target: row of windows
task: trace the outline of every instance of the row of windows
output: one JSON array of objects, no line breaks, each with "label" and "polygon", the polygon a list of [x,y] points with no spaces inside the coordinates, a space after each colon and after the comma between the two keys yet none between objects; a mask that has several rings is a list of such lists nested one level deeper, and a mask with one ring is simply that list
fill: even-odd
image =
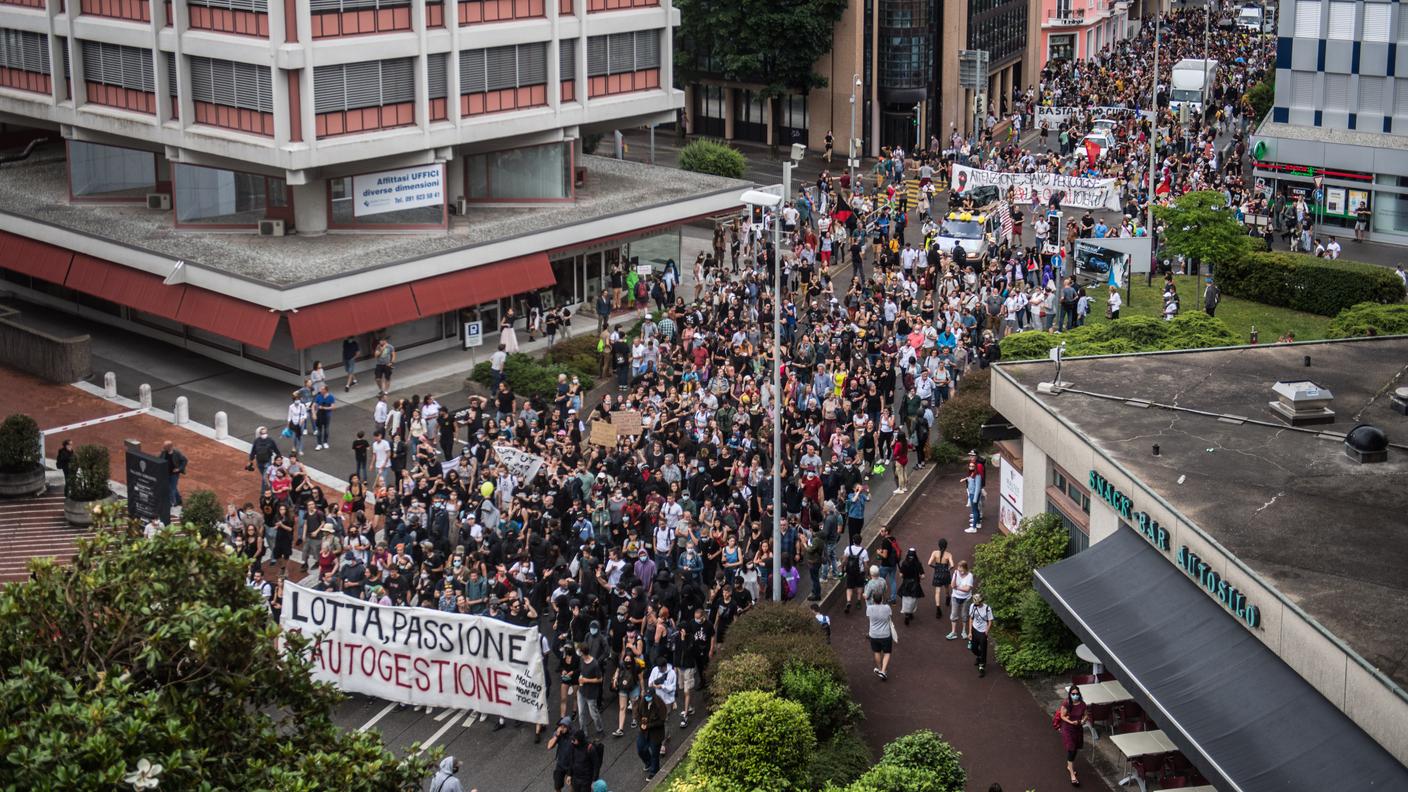
[{"label": "row of windows", "polygon": [[272,81],[269,67],[196,56],[191,56],[189,60],[191,78],[190,91],[192,100],[273,113]]},{"label": "row of windows", "polygon": [[587,66],[588,76],[606,76],[660,67],[660,40],[658,31],[651,30],[588,37]]},{"label": "row of windows", "polygon": [[[198,6],[236,11],[241,11],[257,13],[268,13],[268,0],[187,0],[188,5]],[[314,0],[315,5],[318,0]]]},{"label": "row of windows", "polygon": [[1282,71],[1289,76],[1290,94],[1290,107],[1313,110],[1349,111],[1371,115],[1408,115],[1408,79],[1396,79],[1380,76],[1358,75],[1355,87],[1351,88],[1350,75],[1328,73],[1324,74],[1323,103],[1315,103],[1315,82],[1320,73],[1309,71]]},{"label": "row of windows", "polygon": [[459,69],[461,94],[469,94],[542,84],[547,82],[546,42],[535,43],[469,50],[460,53]]},{"label": "row of windows", "polygon": [[[1384,43],[1392,41],[1391,4],[1384,2],[1349,2],[1338,0],[1326,3],[1321,0],[1297,0],[1294,9],[1295,17],[1293,35],[1299,38],[1321,38],[1322,10],[1326,17],[1326,38],[1335,40],[1377,42]],[[1408,42],[1408,15],[1400,12],[1397,41]],[[1356,13],[1359,8],[1363,8],[1363,19],[1362,32],[1356,37]]]},{"label": "row of windows", "polygon": [[43,74],[50,74],[51,68],[47,36],[31,32],[5,29],[0,31],[0,66]]},{"label": "row of windows", "polygon": [[316,67],[314,73],[315,113],[322,113],[411,102],[415,99],[414,58],[393,59]]},{"label": "row of windows", "polygon": [[154,69],[151,49],[124,46],[103,42],[83,41],[82,48],[84,63],[84,80],[93,82],[146,92],[155,92]]},{"label": "row of windows", "polygon": [[1024,3],[1004,3],[999,10],[970,19],[968,35],[969,48],[987,50],[990,54],[990,63],[999,63],[1014,55],[1021,53],[1026,48],[1027,9]]},{"label": "row of windows", "polygon": [[398,7],[403,7],[411,5],[410,0],[309,0],[310,10],[314,12],[371,10]]}]

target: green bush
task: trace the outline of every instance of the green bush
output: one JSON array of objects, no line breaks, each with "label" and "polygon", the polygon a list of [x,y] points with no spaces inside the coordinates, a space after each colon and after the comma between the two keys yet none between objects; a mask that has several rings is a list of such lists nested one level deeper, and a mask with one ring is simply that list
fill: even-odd
[{"label": "green bush", "polygon": [[925,729],[903,735],[887,743],[882,752],[881,764],[925,770],[937,774],[950,786],[961,789],[966,780],[966,775],[960,764],[961,754],[934,731]]},{"label": "green bush", "polygon": [[[558,375],[579,376],[582,392],[589,391],[594,385],[592,378],[584,373],[559,364],[546,364],[527,354],[515,353],[507,357],[504,368],[505,380],[514,394],[521,397],[532,397],[547,400],[555,398],[557,391]],[[493,383],[490,362],[484,361],[475,366],[471,373],[471,379],[482,385],[489,386]]]},{"label": "green bush", "polygon": [[1404,285],[1393,271],[1387,268],[1358,262],[1317,258],[1311,255],[1283,252],[1258,252],[1217,266],[1216,279],[1224,293],[1258,302],[1332,317],[1353,306],[1365,302],[1386,304],[1404,301]]},{"label": "green bush", "polygon": [[998,622],[1010,626],[1019,624],[1021,599],[1025,593],[1032,591],[1032,575],[1034,570],[1064,558],[1069,542],[1069,537],[1065,527],[1055,515],[1044,513],[1022,519],[1017,533],[999,534],[989,541],[977,546],[974,551],[974,575],[980,582],[980,587]]},{"label": "green bush", "polygon": [[594,378],[600,369],[601,354],[596,351],[600,339],[595,333],[579,335],[557,343],[551,347],[543,357],[544,364],[553,365],[561,365],[576,372],[579,377]]},{"label": "green bush", "polygon": [[746,170],[746,162],[742,154],[736,149],[720,141],[701,138],[688,143],[681,149],[679,157],[680,168],[687,171],[702,173],[737,179],[743,178]]},{"label": "green bush", "polygon": [[940,439],[956,444],[963,451],[979,448],[985,444],[981,434],[981,427],[990,420],[995,413],[990,403],[990,390],[991,374],[990,369],[983,368],[970,371],[960,380],[957,393],[939,407],[935,420]]},{"label": "green bush", "polygon": [[1404,334],[1408,334],[1408,304],[1398,304],[1386,305],[1366,302],[1357,304],[1340,312],[1330,323],[1327,338],[1341,338]]},{"label": "green bush", "polygon": [[966,451],[952,442],[945,440],[940,440],[930,446],[928,458],[933,465],[948,465],[958,463],[966,457]]},{"label": "green bush", "polygon": [[[761,655],[768,659],[774,678],[778,679],[789,661],[795,661],[817,668],[841,682],[846,680],[845,671],[834,649],[823,640],[819,628],[814,625],[804,633],[771,633],[752,636],[746,641],[736,641],[730,629],[728,640],[719,653],[720,661],[741,653],[753,653]],[[798,612],[804,614],[809,613],[797,607]]]},{"label": "green bush", "polygon": [[701,727],[689,752],[692,776],[764,791],[796,789],[806,782],[809,761],[816,742],[805,711],[801,705],[766,692],[748,691],[732,695]]},{"label": "green bush", "polygon": [[1255,84],[1246,92],[1246,98],[1251,107],[1254,121],[1258,122],[1266,116],[1274,102],[1274,93],[1275,81],[1274,72],[1265,79]]},{"label": "green bush", "polygon": [[197,489],[184,496],[181,517],[182,522],[192,524],[200,533],[205,534],[211,532],[215,524],[224,518],[224,513],[214,492],[207,489]]},{"label": "green bush", "polygon": [[[849,687],[826,671],[794,660],[786,664],[779,681],[778,692],[783,697],[802,705],[807,713],[818,740],[828,740],[843,730],[853,725],[863,717],[860,706],[852,699]],[[757,655],[741,655],[752,657],[761,657]]]},{"label": "green bush", "polygon": [[868,770],[872,760],[870,750],[862,736],[855,728],[847,728],[836,733],[828,740],[819,743],[808,768],[808,789],[822,789],[829,785],[842,786],[852,783]]},{"label": "green bush", "polygon": [[1032,677],[1063,673],[1077,666],[1079,660],[1073,651],[1080,641],[1035,590],[1030,589],[1023,593],[1019,601],[1016,629],[1003,630],[994,636],[994,654],[1010,677]]},{"label": "green bush", "polygon": [[8,416],[0,427],[0,472],[11,473],[27,473],[41,463],[40,432],[38,424],[28,415],[17,413]]},{"label": "green bush", "polygon": [[1075,668],[1080,662],[1073,651],[1056,650],[1046,645],[1025,643],[1008,633],[997,631],[993,637],[994,657],[1010,677],[1018,678],[1030,678],[1063,674]]},{"label": "green bush", "polygon": [[[923,769],[885,764],[881,763],[873,767],[854,782],[843,788],[844,792],[963,792],[964,787],[950,785],[940,775]],[[829,787],[827,792],[832,792],[835,788]]]},{"label": "green bush", "polygon": [[1065,355],[1070,357],[1090,355],[1127,354],[1136,352],[1210,348],[1238,344],[1238,339],[1223,321],[1196,310],[1177,315],[1171,322],[1150,316],[1134,315],[1111,321],[1084,325],[1061,334],[1030,331],[1009,335],[1000,342],[1003,360],[1026,360],[1046,358],[1050,349],[1061,343],[1066,345]]},{"label": "green bush", "polygon": [[108,497],[111,493],[109,484],[110,472],[109,452],[105,446],[94,444],[84,444],[76,449],[74,460],[74,473],[67,494],[70,499],[77,501],[95,501]]},{"label": "green bush", "polygon": [[763,655],[750,652],[744,652],[725,658],[719,662],[709,681],[710,700],[715,709],[735,693],[746,691],[759,691],[772,692],[777,689],[777,675],[770,660]]}]

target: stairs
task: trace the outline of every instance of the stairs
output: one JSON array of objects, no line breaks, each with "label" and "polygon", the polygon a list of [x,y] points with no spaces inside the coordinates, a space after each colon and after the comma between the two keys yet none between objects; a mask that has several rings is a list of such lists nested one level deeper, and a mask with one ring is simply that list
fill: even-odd
[{"label": "stairs", "polygon": [[60,489],[52,489],[44,495],[25,499],[0,501],[0,583],[28,580],[29,574],[25,565],[30,558],[53,556],[65,563],[70,562],[77,553],[77,540],[89,532],[85,529],[79,529],[68,525],[64,517],[64,499]]}]

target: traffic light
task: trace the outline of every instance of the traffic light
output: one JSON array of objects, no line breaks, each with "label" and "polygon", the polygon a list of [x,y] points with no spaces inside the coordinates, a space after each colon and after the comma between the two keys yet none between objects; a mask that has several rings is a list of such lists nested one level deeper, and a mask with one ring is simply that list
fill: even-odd
[{"label": "traffic light", "polygon": [[974,111],[977,116],[982,117],[986,115],[985,96],[981,93],[976,93],[974,97]]}]

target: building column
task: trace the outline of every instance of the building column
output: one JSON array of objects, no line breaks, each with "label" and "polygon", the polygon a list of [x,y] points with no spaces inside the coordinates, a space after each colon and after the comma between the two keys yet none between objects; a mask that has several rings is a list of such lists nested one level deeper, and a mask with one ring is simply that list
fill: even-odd
[{"label": "building column", "polygon": [[697,121],[695,117],[695,104],[694,100],[696,92],[697,83],[687,83],[684,88],[685,100],[684,104],[685,116],[685,130],[686,134],[693,134]]},{"label": "building column", "polygon": [[723,136],[725,140],[733,140],[735,135],[734,128],[734,109],[735,89],[729,85],[723,88],[724,108],[724,132]]},{"label": "building column", "polygon": [[293,193],[295,226],[299,234],[305,236],[316,236],[326,233],[329,221],[327,183],[325,179],[311,179],[304,183],[291,185]]},{"label": "building column", "polygon": [[769,146],[777,145],[776,112],[777,97],[770,97],[766,103],[766,141]]}]

